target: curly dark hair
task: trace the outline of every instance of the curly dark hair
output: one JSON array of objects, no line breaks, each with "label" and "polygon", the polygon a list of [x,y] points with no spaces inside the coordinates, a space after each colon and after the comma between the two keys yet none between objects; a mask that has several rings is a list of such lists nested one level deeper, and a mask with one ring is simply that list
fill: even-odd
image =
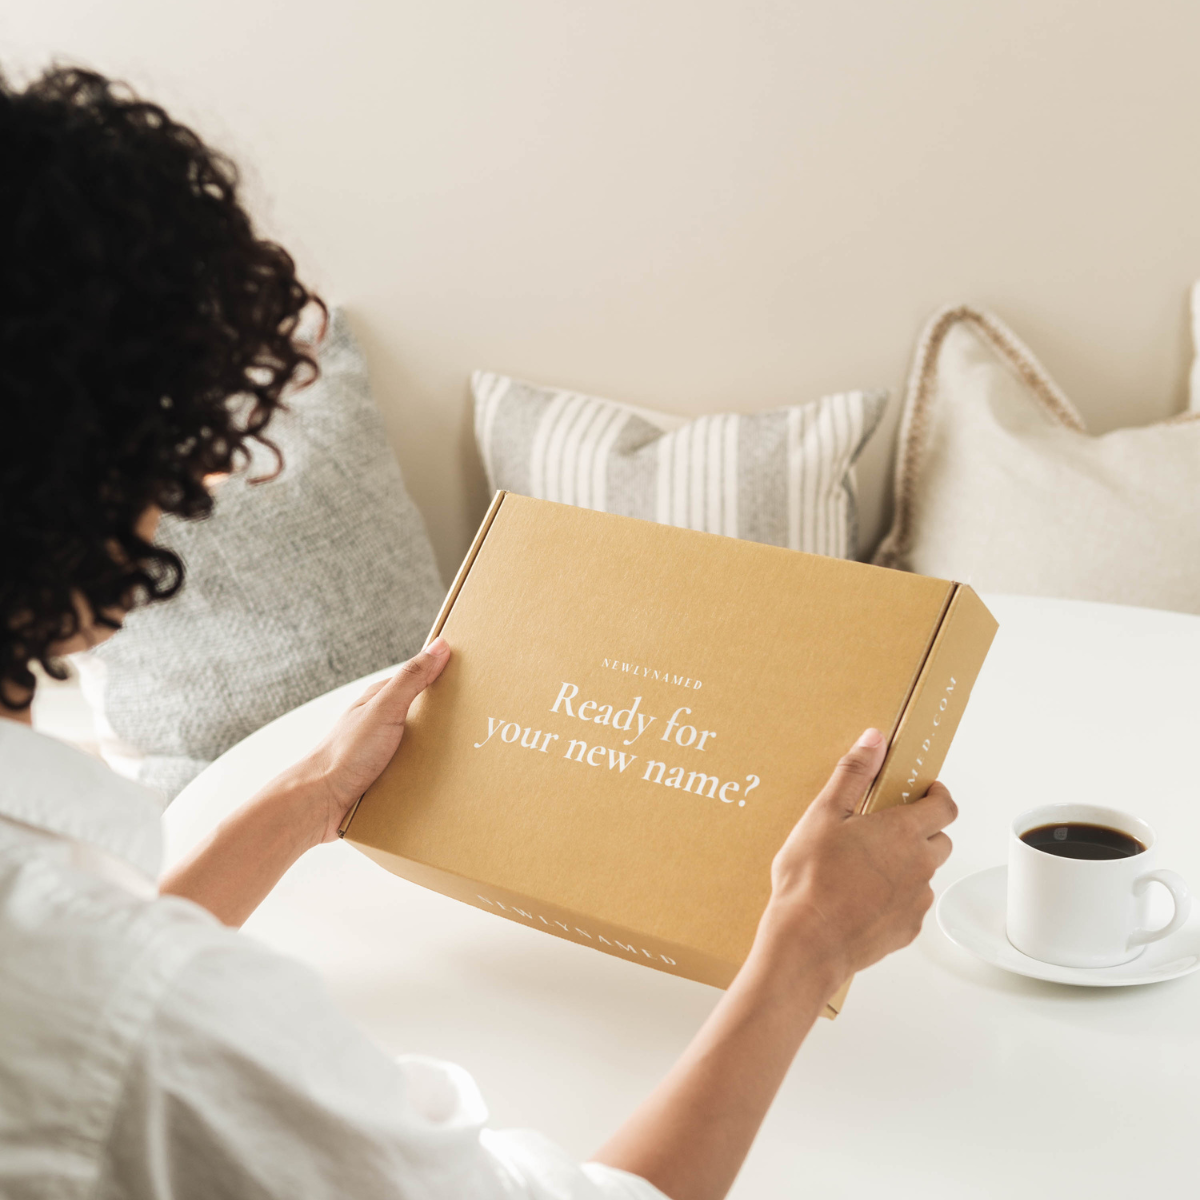
[{"label": "curly dark hair", "polygon": [[20,92],[0,78],[0,630],[0,703],[11,710],[27,707],[34,687],[33,661],[55,678],[65,677],[51,647],[79,633],[81,599],[97,621],[112,627],[131,605],[170,598],[183,584],[184,565],[175,554],[138,534],[139,519],[153,506],[188,519],[207,516],[213,505],[203,477],[244,467],[252,439],[271,445],[263,433],[289,385],[316,377],[316,362],[295,337],[301,312],[315,297],[298,281],[293,260],[280,246],[257,236],[240,202],[238,172],[230,160],[127,87],[90,71],[57,67]]}]

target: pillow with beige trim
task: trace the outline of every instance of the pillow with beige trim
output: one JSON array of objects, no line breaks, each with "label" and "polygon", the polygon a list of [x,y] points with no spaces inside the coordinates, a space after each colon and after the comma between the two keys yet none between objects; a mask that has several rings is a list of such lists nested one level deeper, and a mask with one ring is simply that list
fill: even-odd
[{"label": "pillow with beige trim", "polygon": [[1200,280],[1192,286],[1191,297],[1191,316],[1193,347],[1194,356],[1190,372],[1189,385],[1189,411],[1200,414]]},{"label": "pillow with beige trim", "polygon": [[716,414],[690,420],[557,388],[539,386],[492,373],[476,372],[473,377],[476,437],[491,486],[539,498],[831,556],[855,558],[857,546],[855,460],[878,423],[886,402],[886,393],[856,391],[825,396],[812,403],[752,414]]},{"label": "pillow with beige trim", "polygon": [[919,341],[905,401],[896,463],[894,524],[875,554],[875,563],[968,582],[980,590],[1085,599],[1200,613],[1200,414],[1190,413],[1155,424],[1090,436],[1079,413],[1023,343],[997,317],[965,306],[947,308],[933,315]]}]

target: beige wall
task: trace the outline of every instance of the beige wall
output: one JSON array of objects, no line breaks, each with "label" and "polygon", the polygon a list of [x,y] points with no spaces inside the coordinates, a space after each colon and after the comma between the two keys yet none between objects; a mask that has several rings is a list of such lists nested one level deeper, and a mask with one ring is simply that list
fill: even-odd
[{"label": "beige wall", "polygon": [[[256,210],[327,296],[346,303],[365,342],[394,445],[449,573],[486,501],[469,425],[467,373],[477,365],[682,412],[763,408],[853,386],[901,387],[913,338],[926,314],[945,301],[968,300],[993,308],[1031,343],[1098,431],[1159,418],[1182,406],[1187,357],[1185,287],[1200,268],[1199,6],[1186,0],[872,0],[787,3],[764,0],[378,0],[374,3],[246,0],[11,0],[0,9],[0,59],[18,76],[56,54],[123,75],[191,121],[246,164]],[[896,399],[889,422],[867,455],[863,482],[868,532],[878,530]]]}]

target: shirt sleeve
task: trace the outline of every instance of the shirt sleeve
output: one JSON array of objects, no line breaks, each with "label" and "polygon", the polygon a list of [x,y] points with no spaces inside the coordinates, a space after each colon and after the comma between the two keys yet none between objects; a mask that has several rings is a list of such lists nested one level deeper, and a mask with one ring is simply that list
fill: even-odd
[{"label": "shirt sleeve", "polygon": [[198,952],[164,995],[135,1051],[109,1138],[105,1175],[98,1195],[105,1200],[276,1200],[502,1200],[666,1200],[645,1180],[600,1164],[581,1165],[548,1139],[530,1131],[488,1131],[486,1106],[473,1080],[460,1066],[420,1057],[389,1058],[334,1007],[315,974],[232,933],[222,944]]}]

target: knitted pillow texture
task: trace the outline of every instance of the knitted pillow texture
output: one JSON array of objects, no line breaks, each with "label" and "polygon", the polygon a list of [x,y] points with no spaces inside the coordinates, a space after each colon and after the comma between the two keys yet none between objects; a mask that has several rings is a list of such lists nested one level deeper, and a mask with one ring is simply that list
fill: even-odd
[{"label": "knitted pillow texture", "polygon": [[318,355],[322,374],[315,383],[292,396],[267,431],[283,453],[284,470],[269,482],[253,484],[248,480],[274,468],[274,457],[257,447],[251,468],[217,485],[213,516],[197,523],[164,517],[157,540],[180,554],[186,565],[186,583],[176,598],[132,611],[113,639],[78,659],[86,693],[94,706],[102,752],[118,769],[173,796],[207,763],[273,718],[334,687],[409,657],[419,649],[437,613],[443,590],[422,520],[407,492],[370,393],[365,361],[341,311],[334,310]]},{"label": "knitted pillow texture", "polygon": [[994,316],[964,306],[935,313],[920,338],[909,384],[898,446],[894,524],[875,555],[876,563],[966,582],[981,590],[1083,599],[1200,613],[1200,414],[1187,414],[1156,424],[1090,436],[1075,408],[1021,341]]},{"label": "knitted pillow texture", "polygon": [[856,489],[853,464],[882,415],[887,393],[858,391],[826,396],[816,402],[755,414],[720,414],[688,420],[566,390],[535,385],[492,373],[476,372],[472,379],[477,440],[491,486],[547,500],[831,556],[853,557],[857,549]]}]

